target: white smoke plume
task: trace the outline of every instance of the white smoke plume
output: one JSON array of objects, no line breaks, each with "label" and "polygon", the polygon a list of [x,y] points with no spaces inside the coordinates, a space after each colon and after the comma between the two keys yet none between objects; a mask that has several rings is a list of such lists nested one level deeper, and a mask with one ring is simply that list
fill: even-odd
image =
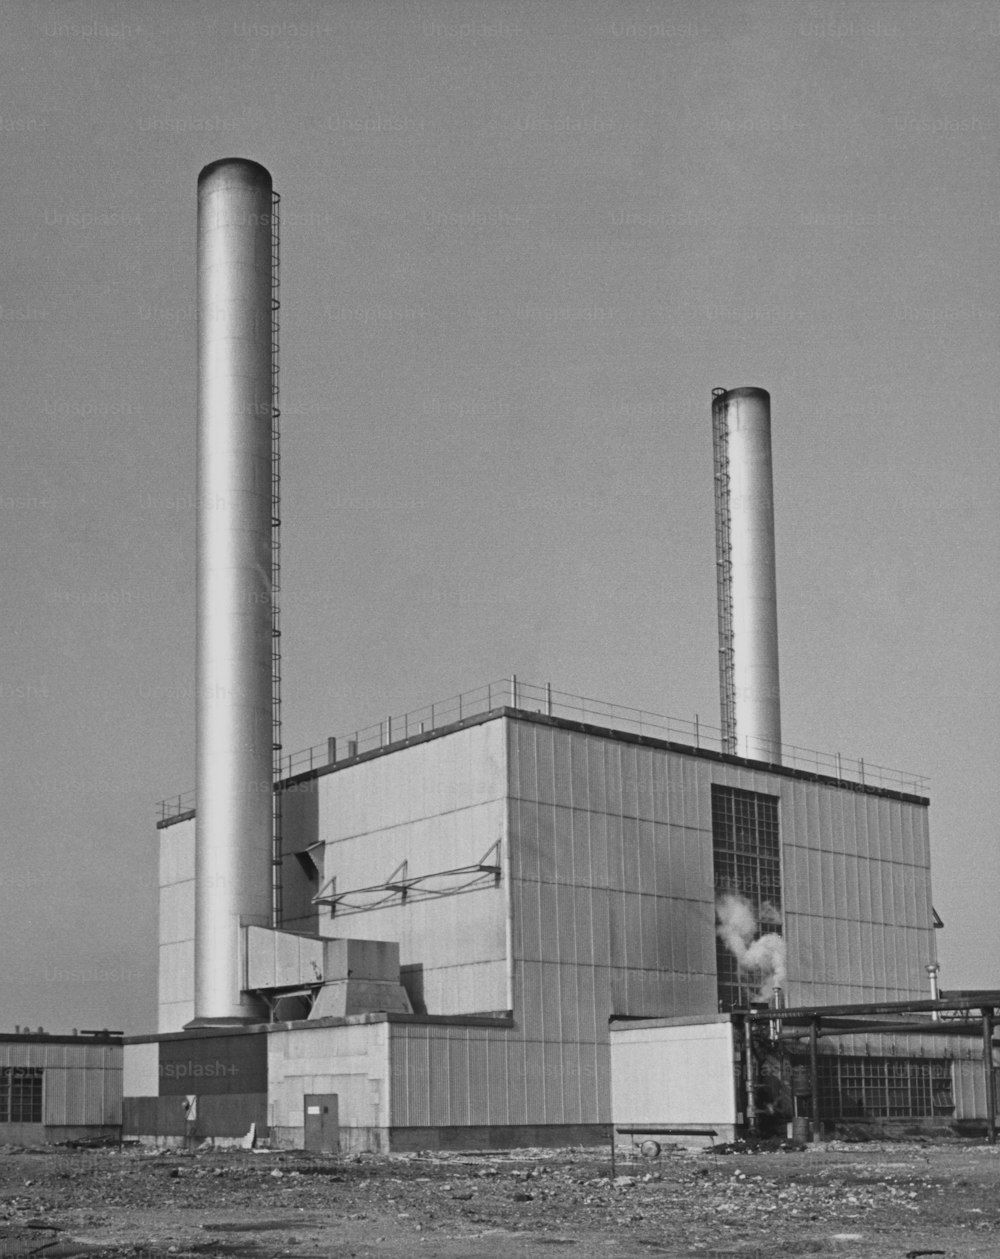
[{"label": "white smoke plume", "polygon": [[[752,972],[761,985],[756,1000],[768,1000],[774,987],[784,987],[786,974],[786,946],[783,937],[775,932],[767,932],[757,937],[758,921],[751,903],[737,893],[725,893],[716,902],[717,934],[725,946],[734,956],[741,971]],[[766,902],[761,906],[760,917],[762,922],[773,925],[781,922],[780,913],[773,905]]]}]

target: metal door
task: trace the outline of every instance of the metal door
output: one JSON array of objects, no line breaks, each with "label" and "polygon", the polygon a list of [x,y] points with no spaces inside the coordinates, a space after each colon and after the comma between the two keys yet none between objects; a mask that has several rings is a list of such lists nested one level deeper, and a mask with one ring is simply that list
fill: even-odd
[{"label": "metal door", "polygon": [[339,1133],[338,1094],[317,1095],[308,1093],[304,1098],[304,1148],[310,1153],[326,1153],[339,1151]]}]

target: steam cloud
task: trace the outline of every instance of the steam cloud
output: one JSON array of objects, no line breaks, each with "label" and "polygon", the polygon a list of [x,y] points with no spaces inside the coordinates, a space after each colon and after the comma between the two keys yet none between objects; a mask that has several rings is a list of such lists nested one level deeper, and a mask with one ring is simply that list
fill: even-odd
[{"label": "steam cloud", "polygon": [[[758,919],[751,904],[743,897],[735,893],[725,893],[716,902],[717,934],[725,946],[734,956],[741,971],[752,972],[759,977],[760,989],[756,996],[757,1001],[769,999],[773,987],[784,987],[786,974],[786,946],[783,937],[775,932],[767,932],[757,937]],[[763,924],[777,924],[781,922],[779,910],[766,902],[761,906],[760,919]]]}]

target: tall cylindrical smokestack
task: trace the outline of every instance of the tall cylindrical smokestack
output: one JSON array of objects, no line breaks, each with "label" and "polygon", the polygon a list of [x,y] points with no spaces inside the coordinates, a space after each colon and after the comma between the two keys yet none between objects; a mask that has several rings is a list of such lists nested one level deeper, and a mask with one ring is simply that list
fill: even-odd
[{"label": "tall cylindrical smokestack", "polygon": [[726,749],[741,755],[781,763],[781,737],[772,473],[770,434],[770,395],[757,386],[714,391],[712,408],[715,439],[717,543],[719,586],[720,667],[723,736]]},{"label": "tall cylindrical smokestack", "polygon": [[266,168],[245,159],[223,159],[204,168],[198,182],[198,483],[195,1023],[227,1022],[259,1018],[262,1008],[240,990],[240,923],[269,924],[271,917],[272,841],[272,539],[272,179]]}]

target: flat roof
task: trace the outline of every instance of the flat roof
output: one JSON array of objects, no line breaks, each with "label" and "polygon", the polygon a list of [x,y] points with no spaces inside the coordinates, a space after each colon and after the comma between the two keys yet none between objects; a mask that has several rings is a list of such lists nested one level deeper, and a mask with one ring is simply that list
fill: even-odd
[{"label": "flat roof", "polygon": [[[897,800],[926,807],[931,803],[927,797],[812,771],[748,758],[703,747],[699,747],[559,716],[502,705],[405,738],[280,779],[276,785],[283,791],[294,790],[320,778],[387,755],[499,719],[513,720],[552,727],[627,744],[671,752],[724,765],[745,768],[793,780],[820,784],[856,793]],[[196,813],[196,807],[162,819],[156,823],[158,830],[192,819]]]},{"label": "flat roof", "polygon": [[375,1011],[346,1016],[327,1016],[311,1019],[249,1024],[223,1024],[171,1032],[140,1034],[123,1038],[128,1045],[210,1038],[214,1037],[271,1034],[283,1032],[380,1023],[466,1027],[512,1028],[514,1024],[513,1015],[437,1015]]},{"label": "flat roof", "polygon": [[0,1033],[0,1043],[35,1044],[39,1045],[58,1044],[65,1044],[95,1046],[121,1046],[125,1040],[122,1033],[103,1035],[70,1034],[26,1032],[24,1033]]}]

